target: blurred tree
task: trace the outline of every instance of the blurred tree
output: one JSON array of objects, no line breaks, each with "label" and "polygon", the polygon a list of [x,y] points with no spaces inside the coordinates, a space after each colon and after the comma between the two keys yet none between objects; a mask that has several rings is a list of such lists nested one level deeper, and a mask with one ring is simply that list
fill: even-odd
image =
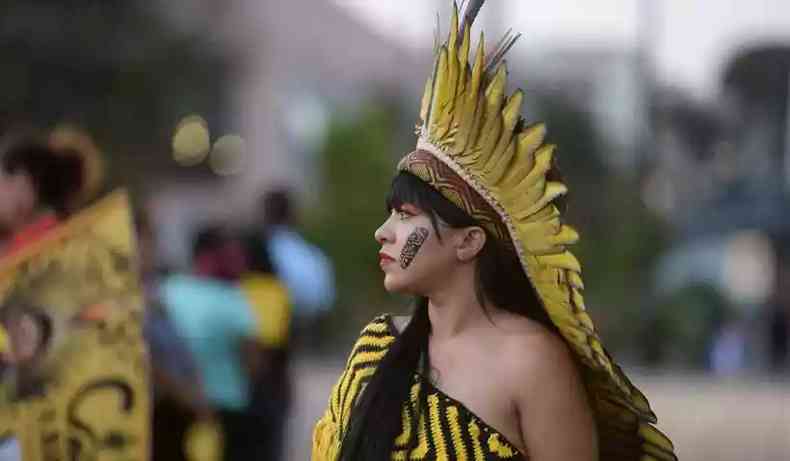
[{"label": "blurred tree", "polygon": [[788,97],[788,77],[790,73],[790,46],[782,44],[765,44],[747,48],[738,53],[725,68],[723,79],[724,86],[736,92],[743,98],[762,105],[764,109],[784,113]]},{"label": "blurred tree", "polygon": [[607,141],[595,130],[589,114],[576,104],[561,97],[544,95],[539,98],[540,117],[546,122],[549,131],[548,140],[558,145],[558,163],[570,191],[568,198],[567,222],[576,227],[582,235],[575,251],[582,262],[586,302],[608,347],[613,350],[639,349],[641,338],[638,326],[645,321],[644,310],[648,300],[651,271],[657,257],[666,248],[668,241],[667,230],[661,221],[646,208],[640,198],[640,187],[637,180],[619,175],[615,169],[607,168],[603,161],[608,148]]},{"label": "blurred tree", "polygon": [[308,219],[307,236],[325,249],[335,265],[337,285],[337,300],[335,314],[325,326],[330,332],[347,331],[362,325],[377,313],[401,309],[408,303],[405,299],[400,302],[385,294],[382,284],[382,274],[378,265],[379,244],[373,238],[374,231],[386,218],[385,201],[397,158],[408,150],[414,138],[404,127],[410,126],[401,120],[402,110],[395,102],[380,99],[370,101],[353,111],[336,111],[337,115],[331,120],[319,167],[323,172],[320,200]]},{"label": "blurred tree", "polygon": [[790,81],[790,46],[783,44],[763,44],[746,48],[734,56],[726,67],[722,77],[724,88],[727,94],[734,96],[737,106],[733,108],[738,116],[739,122],[732,129],[736,130],[739,151],[750,159],[750,164],[760,161],[752,157],[765,156],[770,159],[766,164],[766,168],[755,177],[755,182],[764,184],[772,180],[778,185],[786,179],[781,176],[784,170],[781,160],[788,149],[786,136]]},{"label": "blurred tree", "polygon": [[700,368],[706,366],[714,334],[727,321],[735,317],[735,313],[719,290],[709,285],[694,284],[678,290],[656,300],[645,320],[640,323],[640,335],[643,342],[642,346],[643,358],[650,365],[664,365],[669,364]]}]

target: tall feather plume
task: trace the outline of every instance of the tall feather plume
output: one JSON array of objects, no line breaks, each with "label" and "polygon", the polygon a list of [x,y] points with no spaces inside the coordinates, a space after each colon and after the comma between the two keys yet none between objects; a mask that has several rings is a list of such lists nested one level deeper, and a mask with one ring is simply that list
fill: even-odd
[{"label": "tall feather plume", "polygon": [[471,27],[485,1],[486,0],[470,0],[468,5],[466,7],[460,26],[460,36],[463,36],[466,26]]},{"label": "tall feather plume", "polygon": [[435,55],[442,43],[441,32],[441,19],[439,14],[437,11],[436,16],[436,21],[434,31],[434,38],[433,51]]},{"label": "tall feather plume", "polygon": [[506,54],[521,36],[521,33],[513,35],[510,28],[498,43],[494,51],[491,55],[485,69],[486,73],[492,72],[499,64],[503,59]]}]

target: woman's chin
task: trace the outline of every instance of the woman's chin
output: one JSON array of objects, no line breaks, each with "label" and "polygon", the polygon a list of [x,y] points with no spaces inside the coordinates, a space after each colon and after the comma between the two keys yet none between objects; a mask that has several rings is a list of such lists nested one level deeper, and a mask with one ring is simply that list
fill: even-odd
[{"label": "woman's chin", "polygon": [[398,278],[390,274],[386,274],[384,278],[383,284],[386,291],[390,293],[401,294],[405,294],[409,291],[407,290],[408,284],[404,284],[402,280],[398,280]]}]

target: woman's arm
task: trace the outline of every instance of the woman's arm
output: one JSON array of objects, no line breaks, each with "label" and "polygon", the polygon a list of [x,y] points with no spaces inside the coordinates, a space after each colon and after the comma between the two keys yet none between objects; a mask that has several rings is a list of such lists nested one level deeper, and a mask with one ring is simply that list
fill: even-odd
[{"label": "woman's arm", "polygon": [[530,339],[528,359],[521,358],[520,365],[515,368],[521,376],[513,381],[527,384],[516,387],[516,402],[523,438],[532,461],[596,461],[598,457],[597,434],[592,410],[588,402],[587,394],[578,369],[566,344],[554,334],[546,333]]}]

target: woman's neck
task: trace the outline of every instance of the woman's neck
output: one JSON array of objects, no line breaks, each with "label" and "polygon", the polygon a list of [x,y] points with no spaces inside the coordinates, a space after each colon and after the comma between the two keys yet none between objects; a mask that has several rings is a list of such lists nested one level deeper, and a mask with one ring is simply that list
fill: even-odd
[{"label": "woman's neck", "polygon": [[442,288],[435,291],[429,295],[429,317],[431,324],[432,335],[436,340],[449,339],[463,333],[472,327],[488,321],[485,310],[478,300],[475,285],[474,271],[464,274],[456,274],[456,277],[448,277],[447,282]]}]

